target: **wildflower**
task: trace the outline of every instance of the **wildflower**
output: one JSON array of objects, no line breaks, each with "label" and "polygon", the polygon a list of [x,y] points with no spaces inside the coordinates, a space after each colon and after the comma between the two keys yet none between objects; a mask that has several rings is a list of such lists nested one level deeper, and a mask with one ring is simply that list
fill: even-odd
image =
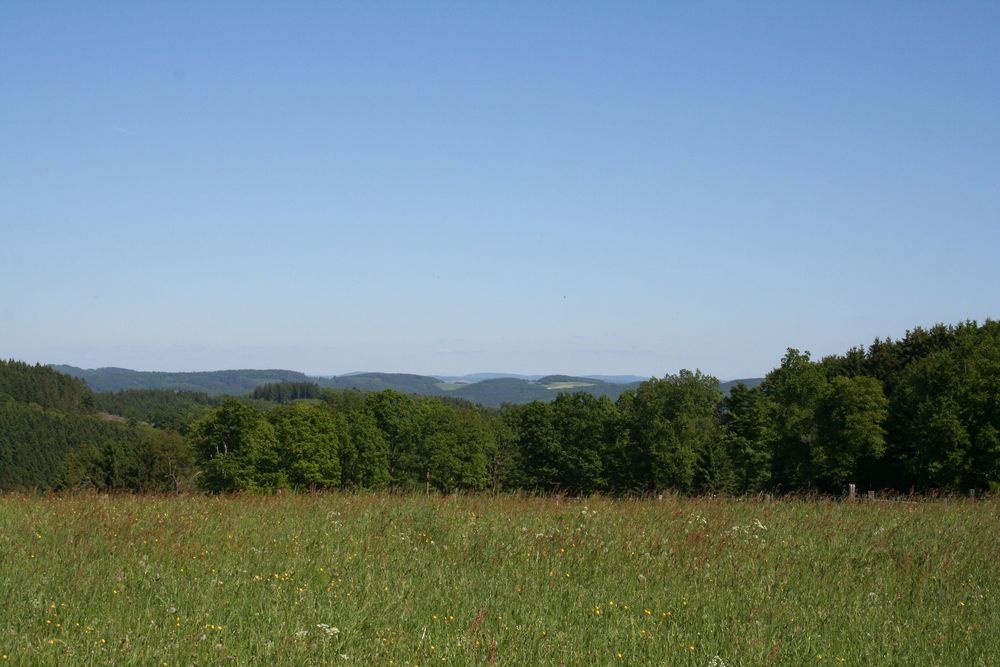
[{"label": "wildflower", "polygon": [[327,636],[334,636],[339,634],[340,632],[339,628],[335,627],[329,625],[324,623],[319,623],[316,627],[323,631]]}]

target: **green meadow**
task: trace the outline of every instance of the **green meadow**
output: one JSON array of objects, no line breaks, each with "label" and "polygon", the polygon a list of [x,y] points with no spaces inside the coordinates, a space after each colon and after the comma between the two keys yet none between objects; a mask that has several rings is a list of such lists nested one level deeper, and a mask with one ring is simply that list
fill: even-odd
[{"label": "green meadow", "polygon": [[204,496],[81,495],[0,495],[0,661],[12,665],[494,665],[976,665],[1000,665],[1000,504],[995,500],[942,499],[905,502],[667,497],[641,500],[508,496],[426,496],[315,494]]}]

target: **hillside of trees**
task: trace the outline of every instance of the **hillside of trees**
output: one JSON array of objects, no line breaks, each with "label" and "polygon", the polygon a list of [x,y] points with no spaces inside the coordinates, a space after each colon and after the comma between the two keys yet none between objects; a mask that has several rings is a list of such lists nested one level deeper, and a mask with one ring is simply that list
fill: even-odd
[{"label": "hillside of trees", "polygon": [[195,473],[195,461],[189,444],[178,433],[161,430],[145,424],[109,420],[98,412],[98,400],[83,382],[43,366],[32,366],[18,361],[0,361],[0,490],[87,487],[105,490],[167,491],[190,485]]},{"label": "hillside of trees", "polygon": [[[869,346],[818,360],[791,348],[759,386],[736,385],[727,396],[713,377],[685,370],[624,389],[616,400],[584,392],[556,394],[555,400],[510,404],[496,410],[456,398],[409,395],[389,389],[375,392],[326,388],[302,381],[266,385],[239,399],[178,392],[126,392],[94,396],[77,382],[46,369],[9,362],[4,365],[0,411],[0,487],[170,488],[193,466],[196,484],[207,491],[345,488],[457,491],[522,489],[543,492],[639,494],[672,490],[687,493],[842,492],[850,482],[862,489],[926,492],[996,491],[1000,486],[1000,322],[914,329],[898,340],[876,340]],[[95,406],[131,419],[122,425],[99,420]]]},{"label": "hillside of trees", "polygon": [[302,382],[311,380],[304,374],[296,371],[284,370],[235,370],[192,372],[166,372],[138,371],[120,368],[85,369],[64,365],[54,365],[53,370],[84,380],[94,392],[115,392],[132,389],[163,389],[204,393],[211,395],[243,395],[264,384],[289,381]]},{"label": "hillside of trees", "polygon": [[605,395],[615,400],[624,390],[639,385],[603,381],[599,379],[564,376],[548,376],[535,380],[516,377],[486,378],[471,382],[447,382],[435,377],[402,373],[361,373],[332,377],[311,377],[297,371],[279,370],[239,370],[179,373],[147,372],[116,368],[82,369],[71,366],[52,366],[56,370],[84,380],[92,390],[100,393],[147,390],[166,390],[206,394],[210,396],[242,396],[266,385],[282,383],[309,383],[324,388],[376,392],[388,389],[408,394],[457,398],[496,408],[509,403],[527,403],[535,400],[552,401],[558,393],[584,391],[598,396]]}]

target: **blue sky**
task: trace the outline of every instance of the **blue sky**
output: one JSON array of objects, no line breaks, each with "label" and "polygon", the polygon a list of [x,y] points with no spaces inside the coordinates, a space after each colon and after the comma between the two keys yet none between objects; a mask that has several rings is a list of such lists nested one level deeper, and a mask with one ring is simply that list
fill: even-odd
[{"label": "blue sky", "polygon": [[761,375],[776,365],[787,346],[828,355],[918,326],[1000,315],[1000,2],[675,3],[295,2],[54,3],[11,0],[0,7],[0,356],[35,362],[161,370],[281,367],[321,374],[373,370],[455,374],[478,371],[663,374],[696,367],[725,379]]}]

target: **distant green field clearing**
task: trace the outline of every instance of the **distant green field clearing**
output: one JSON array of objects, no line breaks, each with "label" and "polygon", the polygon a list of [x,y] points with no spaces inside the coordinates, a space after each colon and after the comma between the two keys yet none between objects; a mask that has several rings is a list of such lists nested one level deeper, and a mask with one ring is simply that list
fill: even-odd
[{"label": "distant green field clearing", "polygon": [[469,386],[470,383],[464,382],[451,383],[447,382],[438,382],[435,386],[440,389],[446,391],[453,391],[465,387]]}]

